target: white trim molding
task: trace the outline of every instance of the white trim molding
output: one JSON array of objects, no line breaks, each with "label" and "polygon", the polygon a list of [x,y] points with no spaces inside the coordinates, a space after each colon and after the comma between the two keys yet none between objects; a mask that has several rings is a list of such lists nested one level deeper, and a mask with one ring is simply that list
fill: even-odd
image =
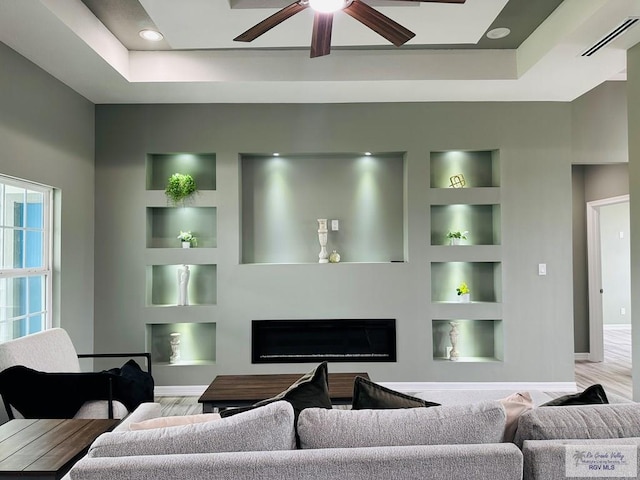
[{"label": "white trim molding", "polygon": [[585,352],[581,353],[575,353],[574,356],[575,361],[586,361],[590,360],[590,355],[588,352]]},{"label": "white trim molding", "polygon": [[204,392],[207,389],[208,385],[189,385],[187,386],[155,386],[154,391],[154,396],[201,396]]}]

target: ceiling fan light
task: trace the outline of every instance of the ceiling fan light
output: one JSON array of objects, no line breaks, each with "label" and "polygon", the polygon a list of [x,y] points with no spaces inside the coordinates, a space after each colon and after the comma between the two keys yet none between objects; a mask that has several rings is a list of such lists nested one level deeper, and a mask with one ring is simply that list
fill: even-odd
[{"label": "ceiling fan light", "polygon": [[321,13],[332,13],[343,9],[347,6],[348,2],[347,0],[309,0],[309,6],[314,10]]}]

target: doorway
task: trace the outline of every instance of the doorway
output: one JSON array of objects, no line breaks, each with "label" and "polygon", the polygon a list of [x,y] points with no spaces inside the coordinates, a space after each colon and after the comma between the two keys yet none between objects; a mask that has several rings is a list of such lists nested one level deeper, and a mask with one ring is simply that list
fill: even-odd
[{"label": "doorway", "polygon": [[589,361],[601,363],[604,359],[604,325],[621,325],[630,324],[631,313],[630,308],[630,258],[629,235],[629,194],[593,201],[587,203],[588,298],[589,320]]}]

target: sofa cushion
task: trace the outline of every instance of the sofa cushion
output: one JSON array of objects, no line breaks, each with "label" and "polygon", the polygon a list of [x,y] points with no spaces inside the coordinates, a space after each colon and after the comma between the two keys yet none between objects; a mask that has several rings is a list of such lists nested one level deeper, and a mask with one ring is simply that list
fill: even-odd
[{"label": "sofa cushion", "polygon": [[516,392],[498,401],[504,406],[506,414],[506,422],[503,442],[512,442],[514,438],[517,429],[519,417],[526,412],[533,408],[533,401],[529,392]]},{"label": "sofa cushion", "polygon": [[173,416],[159,417],[129,424],[129,430],[142,430],[180,426],[192,424],[201,423],[218,420],[222,417],[217,413],[208,413],[206,414],[183,415]]},{"label": "sofa cushion", "polygon": [[579,405],[602,404],[608,404],[609,402],[603,387],[599,384],[596,384],[589,387],[582,392],[562,396],[554,399],[539,406],[562,406]]},{"label": "sofa cushion", "polygon": [[369,410],[330,410],[311,408],[301,412],[298,422],[298,430],[301,448],[334,448],[384,446],[493,443],[502,441],[506,416],[503,406],[498,401],[491,401],[462,406],[441,406],[426,408]]},{"label": "sofa cushion", "polygon": [[585,439],[598,439],[640,437],[640,404],[634,403],[622,404],[571,406],[556,408],[536,408],[522,415],[519,420],[514,442],[521,448],[525,440]]},{"label": "sofa cushion", "polygon": [[431,402],[398,392],[388,388],[384,387],[357,375],[354,382],[354,386],[352,402],[352,409],[356,410],[367,409],[383,409],[404,408],[425,407],[438,406],[438,403]]},{"label": "sofa cushion", "polygon": [[263,451],[286,450],[295,448],[295,439],[293,422],[294,416],[292,407],[288,402],[280,401],[222,420],[174,427],[147,430],[112,432],[103,434],[94,441],[88,453],[89,457],[106,457],[198,453],[246,451]]},{"label": "sofa cushion", "polygon": [[247,411],[257,407],[266,405],[275,401],[284,400],[290,403],[293,407],[296,420],[302,409],[313,407],[331,409],[332,405],[329,394],[328,383],[328,369],[327,362],[323,362],[315,368],[303,376],[295,382],[284,391],[273,397],[261,401],[247,407],[233,408],[221,411],[221,415],[223,418]]}]

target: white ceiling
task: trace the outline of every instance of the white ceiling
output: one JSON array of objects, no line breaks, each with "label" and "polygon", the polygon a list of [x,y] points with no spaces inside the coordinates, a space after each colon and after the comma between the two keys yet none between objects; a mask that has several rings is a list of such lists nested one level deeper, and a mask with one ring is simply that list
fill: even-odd
[{"label": "white ceiling", "polygon": [[[397,49],[346,14],[335,14],[331,55],[309,59],[312,18],[308,10],[296,15],[248,45],[231,41],[235,37],[279,8],[251,8],[256,4],[287,5],[287,0],[233,0],[243,8],[231,8],[228,0],[139,0],[149,16],[165,36],[171,49],[159,51],[128,51],[80,0],[0,0],[0,40],[96,104],[111,103],[239,103],[475,101],[570,101],[609,79],[624,79],[626,49],[640,41],[639,25],[591,57],[580,57],[581,53],[628,17],[640,15],[639,0],[565,0],[516,50],[463,48],[478,43],[509,0],[467,0],[465,5],[419,4],[374,7],[418,34],[406,45]],[[437,49],[438,45],[456,45],[456,49]],[[392,2],[370,2],[374,5],[388,5]]]}]

